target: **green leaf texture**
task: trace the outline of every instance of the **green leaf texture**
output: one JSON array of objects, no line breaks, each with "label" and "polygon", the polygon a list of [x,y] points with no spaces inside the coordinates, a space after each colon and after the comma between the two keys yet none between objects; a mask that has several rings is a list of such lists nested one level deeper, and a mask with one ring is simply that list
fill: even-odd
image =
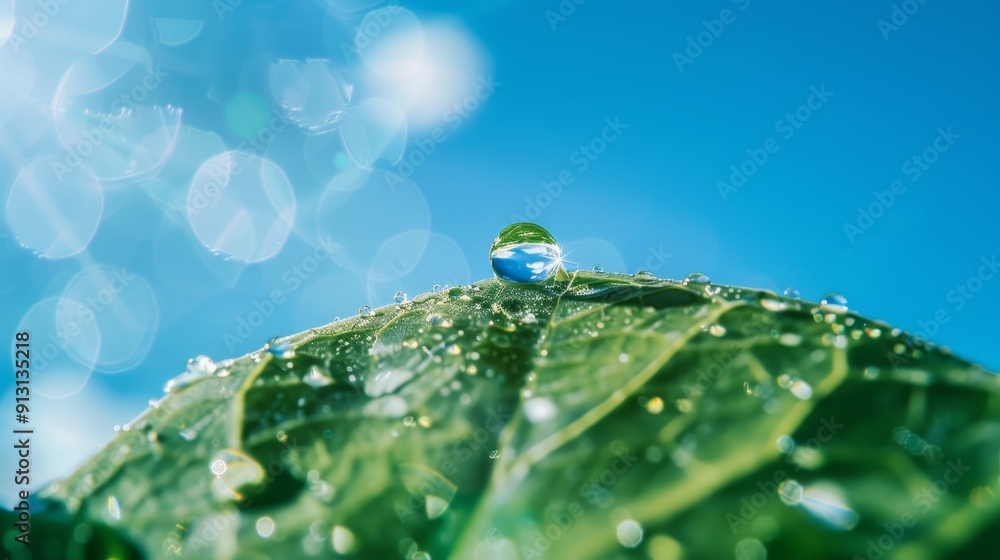
[{"label": "green leaf texture", "polygon": [[271,347],[219,365],[215,372],[182,377],[161,401],[133,422],[72,476],[49,487],[45,497],[75,519],[108,525],[151,558],[290,559],[294,558],[513,559],[886,558],[924,559],[982,557],[995,549],[1000,506],[1000,377],[876,321],[763,291],[610,274],[574,273],[568,281],[519,286],[494,280],[438,292],[272,342]]}]

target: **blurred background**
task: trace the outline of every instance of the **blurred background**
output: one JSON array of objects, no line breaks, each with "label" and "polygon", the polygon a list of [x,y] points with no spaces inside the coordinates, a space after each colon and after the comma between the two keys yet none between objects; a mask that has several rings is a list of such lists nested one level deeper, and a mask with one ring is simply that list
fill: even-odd
[{"label": "blurred background", "polygon": [[[491,277],[487,251],[496,232],[513,221],[534,221],[551,230],[572,266],[680,278],[700,270],[717,282],[783,291],[791,286],[811,301],[840,292],[854,311],[912,331],[994,371],[1000,369],[994,314],[1000,307],[997,202],[999,6],[984,2],[859,0],[805,5],[729,0],[696,3],[490,0],[480,2],[335,0],[255,1],[0,0],[0,334],[10,340],[24,329],[32,333],[33,488],[68,472],[162,394],[163,385],[198,354],[221,360],[259,348],[268,340],[355,314],[360,306],[389,305],[399,289],[411,294]],[[13,355],[1,364],[5,429],[13,423]],[[6,480],[0,498],[9,504],[15,488]],[[13,465],[12,449],[5,445],[0,456]]]}]

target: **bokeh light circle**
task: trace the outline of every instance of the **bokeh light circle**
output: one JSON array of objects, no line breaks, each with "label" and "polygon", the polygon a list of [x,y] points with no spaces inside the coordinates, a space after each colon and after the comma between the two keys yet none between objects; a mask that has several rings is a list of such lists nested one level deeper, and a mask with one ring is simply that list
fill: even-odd
[{"label": "bokeh light circle", "polygon": [[104,202],[102,185],[88,168],[82,164],[70,167],[66,161],[52,156],[46,156],[30,162],[16,177],[7,200],[6,211],[7,221],[13,233],[21,244],[35,251],[42,257],[53,259],[65,258],[79,253],[85,249],[93,237],[101,218]]},{"label": "bokeh light circle", "polygon": [[[116,373],[128,370],[142,362],[151,347],[159,326],[159,305],[155,294],[148,280],[128,268],[103,265],[92,265],[74,275],[67,285],[57,307],[56,320],[59,325],[74,322],[93,323],[100,332],[100,346],[95,363],[95,369],[108,373]],[[83,362],[88,354],[83,349],[71,348],[71,354],[79,361]]]},{"label": "bokeh light circle", "polygon": [[295,197],[290,182],[282,169],[270,161],[254,155],[237,151],[228,151],[214,157],[202,164],[192,181],[187,200],[186,209],[191,226],[202,243],[211,250],[244,262],[259,262],[272,257],[280,251],[287,239],[295,221]]},{"label": "bokeh light circle", "polygon": [[[32,390],[50,398],[63,398],[79,392],[87,382],[95,366],[101,345],[100,331],[96,323],[76,318],[57,320],[59,306],[79,306],[81,303],[49,296],[33,305],[20,320],[15,332],[29,332],[31,337],[30,378]],[[12,344],[12,359],[16,359],[15,350]]]}]

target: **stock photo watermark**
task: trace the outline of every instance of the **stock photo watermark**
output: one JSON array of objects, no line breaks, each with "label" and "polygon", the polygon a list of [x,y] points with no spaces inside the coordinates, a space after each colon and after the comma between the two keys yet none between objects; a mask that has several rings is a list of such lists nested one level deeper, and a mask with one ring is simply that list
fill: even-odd
[{"label": "stock photo watermark", "polygon": [[394,172],[385,170],[384,174],[388,185],[392,189],[402,181],[411,177],[419,167],[425,163],[431,155],[435,153],[439,146],[448,140],[450,132],[457,131],[467,119],[484,104],[503,83],[494,80],[493,75],[480,76],[474,91],[458,102],[449,107],[442,115],[443,121],[448,124],[447,128],[443,126],[436,127],[422,137],[417,139],[412,142],[413,147],[404,154],[399,163],[395,165]]},{"label": "stock photo watermark", "polygon": [[923,5],[927,3],[927,0],[906,0],[892,5],[890,15],[886,18],[879,19],[876,23],[877,28],[885,41],[889,40],[892,33],[896,32],[910,21],[910,18],[916,14]]},{"label": "stock photo watermark", "polygon": [[898,516],[899,520],[883,523],[884,532],[877,537],[868,540],[865,555],[855,554],[851,560],[879,560],[902,540],[909,529],[915,525],[921,516],[929,512],[949,490],[952,486],[957,484],[972,468],[962,464],[961,458],[956,461],[948,460],[946,464],[947,468],[938,479],[920,489],[917,493],[912,495],[911,501],[912,507]]},{"label": "stock photo watermark", "polygon": [[[639,460],[638,456],[632,454],[630,448],[617,441],[609,449],[615,456],[608,467],[582,484],[579,489],[579,495],[584,498],[585,505],[573,500],[564,507],[550,513],[548,519],[542,519],[537,527],[529,536],[529,542],[521,543],[518,549],[524,560],[542,558],[555,542],[562,538],[579,518],[585,515],[588,503],[591,507],[606,509],[611,503],[610,490]],[[485,534],[485,542],[493,550],[509,549],[511,542],[507,539],[499,528],[493,527]]]},{"label": "stock photo watermark", "polygon": [[562,195],[564,188],[573,184],[576,179],[574,172],[583,173],[615,142],[620,138],[623,132],[629,128],[628,124],[622,122],[620,116],[605,118],[603,127],[599,133],[586,143],[581,145],[569,155],[569,162],[573,168],[560,170],[554,179],[541,182],[541,190],[533,197],[525,197],[525,207],[523,211],[523,215],[515,213],[511,214],[511,221],[516,222],[523,222],[537,219],[554,201]]},{"label": "stock photo watermark", "polygon": [[[845,222],[842,226],[849,243],[853,245],[858,242],[858,239],[874,226],[875,222],[885,214],[887,210],[894,206],[899,198],[907,192],[907,184],[901,179],[896,179],[891,182],[886,190],[873,191],[872,195],[875,200],[863,207],[857,206],[857,216],[853,223]],[[961,138],[961,134],[955,133],[950,126],[946,128],[938,128],[936,136],[930,145],[917,154],[913,155],[901,165],[900,172],[908,179],[910,184],[917,183],[931,167],[940,160],[942,154],[950,150],[957,140]]]},{"label": "stock photo watermark", "polygon": [[[776,469],[771,477],[755,483],[758,490],[749,496],[743,496],[739,501],[740,506],[736,513],[730,512],[726,513],[726,520],[733,534],[737,533],[740,527],[746,525],[776,496],[782,492],[782,484],[798,484],[789,478],[789,473],[782,469]],[[835,416],[828,418],[820,418],[820,426],[815,435],[800,443],[796,442],[791,444],[791,448],[784,450],[785,456],[784,462],[791,466],[792,472],[798,472],[803,468],[795,460],[797,450],[807,449],[811,452],[818,452],[820,448],[831,440],[843,429],[844,425],[837,422]]]},{"label": "stock photo watermark", "polygon": [[237,346],[245,342],[288,300],[289,296],[301,288],[304,283],[319,269],[321,264],[332,260],[338,246],[330,237],[324,237],[319,239],[312,253],[287,269],[280,275],[281,287],[273,288],[266,297],[253,300],[253,309],[237,318],[235,328],[223,334],[223,340],[231,353]]},{"label": "stock photo watermark", "polygon": [[737,11],[728,8],[721,10],[717,18],[702,20],[702,25],[704,29],[695,34],[686,36],[686,43],[683,51],[674,51],[671,57],[679,73],[683,73],[685,66],[690,65],[720,38],[727,28],[736,21],[738,13],[746,10],[750,4],[750,0],[731,0]]},{"label": "stock photo watermark", "polygon": [[[772,156],[781,149],[781,141],[777,138],[772,136],[764,140],[759,148],[749,148],[745,151],[747,158],[737,165],[730,165],[730,174],[727,181],[717,181],[716,187],[723,202],[727,202],[730,195],[734,193],[747,184],[748,180],[769,162]],[[826,105],[830,98],[834,96],[834,92],[827,90],[825,84],[811,86],[806,101],[776,121],[774,127],[775,131],[780,134],[780,138],[785,141],[789,140]]]},{"label": "stock photo watermark", "polygon": [[[102,115],[96,125],[89,128],[82,133],[83,139],[70,147],[62,161],[57,160],[52,162],[52,169],[57,179],[61,181],[66,174],[78,167],[109,137],[117,131],[118,125],[109,115]],[[114,99],[110,106],[113,114],[124,115],[138,107],[153,91],[159,87],[170,74],[161,69],[161,65],[148,65],[144,76],[139,82],[127,92]]]},{"label": "stock photo watermark", "polygon": [[18,18],[17,23],[21,23],[18,27],[9,37],[7,43],[15,54],[25,45],[31,41],[54,20],[58,18],[64,6],[69,5],[74,0],[41,0],[37,3],[39,8],[26,18]]}]

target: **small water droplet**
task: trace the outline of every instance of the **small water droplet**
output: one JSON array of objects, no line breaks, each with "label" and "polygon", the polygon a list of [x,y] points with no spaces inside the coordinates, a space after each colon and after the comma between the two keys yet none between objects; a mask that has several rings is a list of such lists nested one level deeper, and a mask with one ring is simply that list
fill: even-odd
[{"label": "small water droplet", "polygon": [[643,528],[638,522],[632,519],[627,519],[618,524],[616,531],[616,535],[620,544],[628,548],[635,548],[643,541]]},{"label": "small water droplet", "polygon": [[643,280],[655,280],[656,276],[652,272],[645,270],[639,270],[635,275],[636,279]]},{"label": "small water droplet", "polygon": [[659,396],[655,396],[648,399],[646,403],[646,409],[649,413],[654,414],[658,414],[662,412],[664,408],[664,402]]},{"label": "small water droplet", "polygon": [[393,392],[402,385],[411,379],[414,375],[412,371],[405,369],[395,368],[379,371],[372,377],[368,379],[364,389],[366,394],[371,397],[377,397]]},{"label": "small water droplet", "polygon": [[713,336],[720,337],[725,335],[727,331],[722,325],[718,324],[713,324],[708,327],[708,332]]},{"label": "small water droplet", "polygon": [[111,519],[115,521],[120,521],[122,516],[119,500],[114,496],[109,496],[107,502],[108,514]]},{"label": "small water droplet", "polygon": [[223,474],[226,472],[227,466],[225,462],[221,459],[216,459],[211,463],[210,469],[214,475],[218,476]]},{"label": "small water droplet", "polygon": [[406,291],[398,290],[394,295],[394,299],[395,303],[400,304],[406,302],[408,297]]},{"label": "small water droplet", "polygon": [[530,422],[535,423],[545,422],[555,417],[558,409],[551,399],[544,397],[534,397],[524,402],[524,408],[525,414]]},{"label": "small water droplet", "polygon": [[627,353],[620,353],[618,357],[618,361],[623,364],[628,362],[629,361],[629,357]]},{"label": "small water droplet", "polygon": [[374,313],[370,306],[366,305],[359,308],[358,315],[364,317],[369,317],[375,314]]},{"label": "small water droplet", "polygon": [[780,312],[784,311],[788,308],[788,304],[784,301],[779,300],[765,297],[760,300],[761,306],[769,311],[776,312]]},{"label": "small water droplet", "polygon": [[562,269],[562,253],[553,236],[547,231],[536,224],[521,222],[507,227],[498,234],[490,249],[491,265],[497,277],[508,282],[521,283],[533,283],[545,281]]},{"label": "small water droplet", "polygon": [[801,484],[792,479],[788,479],[781,482],[778,488],[778,494],[784,504],[791,505],[797,505],[802,501],[803,493],[803,488]]},{"label": "small water droplet", "polygon": [[332,547],[337,554],[345,555],[353,553],[357,548],[357,540],[353,532],[342,525],[337,525],[332,528],[331,539]]},{"label": "small water droplet", "polygon": [[785,297],[796,299],[800,299],[800,291],[792,287],[788,287],[782,292]]},{"label": "small water droplet", "polygon": [[787,435],[783,435],[777,438],[776,444],[779,450],[783,453],[789,453],[793,451],[795,447],[794,439]]},{"label": "small water droplet", "polygon": [[119,432],[121,430],[121,426],[119,425],[114,425],[113,429],[114,429],[115,432]]},{"label": "small water droplet", "polygon": [[701,285],[710,283],[710,278],[705,274],[701,272],[691,272],[683,281],[683,285]]},{"label": "small water droplet", "polygon": [[311,387],[316,388],[326,386],[333,383],[333,379],[325,374],[317,365],[311,365],[304,377],[303,375],[303,382]]},{"label": "small water droplet", "polygon": [[275,524],[272,518],[265,516],[258,519],[255,525],[258,535],[264,538],[269,538],[273,535],[275,528]]},{"label": "small water droplet", "polygon": [[800,379],[795,379],[788,387],[791,393],[801,400],[807,400],[813,395],[813,389],[810,384]]},{"label": "small water droplet", "polygon": [[286,359],[294,357],[294,351],[289,343],[279,338],[274,338],[265,345],[265,350],[273,356]]},{"label": "small water droplet", "polygon": [[599,264],[595,264],[593,267],[593,271],[597,273],[604,273],[605,271],[604,267],[603,266]]},{"label": "small water droplet", "polygon": [[709,285],[704,286],[704,291],[706,296],[713,297],[719,294],[722,288],[719,286]]},{"label": "small water droplet", "polygon": [[821,309],[829,313],[841,314],[848,311],[847,300],[844,296],[836,293],[828,293],[821,301]]},{"label": "small water droplet", "polygon": [[500,453],[501,452],[497,449],[498,450],[494,450],[489,453],[489,457],[492,459],[495,459],[499,457]]}]

